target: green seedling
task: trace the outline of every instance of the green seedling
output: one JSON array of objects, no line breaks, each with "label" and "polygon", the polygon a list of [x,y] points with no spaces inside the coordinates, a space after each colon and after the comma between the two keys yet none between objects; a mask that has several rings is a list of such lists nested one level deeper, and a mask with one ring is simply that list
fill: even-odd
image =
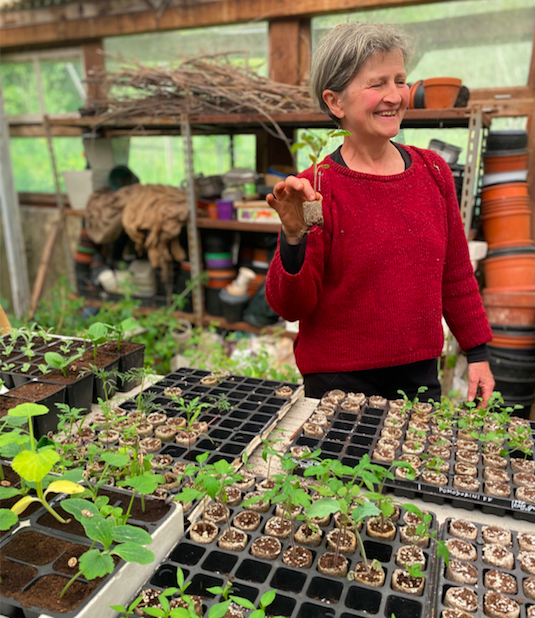
[{"label": "green seedling", "polygon": [[93,360],[96,360],[98,347],[100,345],[107,342],[109,338],[109,333],[107,325],[101,322],[96,322],[90,326],[86,334],[87,337],[91,342],[93,346]]},{"label": "green seedling", "polygon": [[67,371],[71,364],[79,358],[82,354],[78,352],[70,357],[66,358],[57,353],[53,352],[47,352],[45,355],[45,361],[50,368],[62,370],[61,371],[64,377],[67,377]]},{"label": "green seedling", "polygon": [[415,515],[419,518],[419,522],[410,537],[412,545],[421,547],[426,538],[430,542],[435,539],[436,545],[436,552],[438,557],[444,559],[446,566],[449,564],[449,551],[447,547],[446,542],[441,540],[437,541],[436,538],[438,534],[437,530],[430,531],[429,528],[432,522],[432,515],[429,513],[424,513],[417,507],[411,503],[403,504],[403,508],[407,511]]},{"label": "green seedling", "polygon": [[130,476],[121,481],[117,482],[117,485],[121,487],[129,487],[133,490],[132,505],[136,491],[140,494],[141,498],[142,511],[145,512],[145,496],[151,494],[155,491],[159,484],[165,483],[165,479],[163,475],[153,473],[152,471],[148,470],[136,476]]},{"label": "green seedling", "polygon": [[131,616],[135,615],[135,610],[141,602],[143,598],[142,596],[139,596],[127,607],[123,605],[114,605],[109,607],[119,613],[121,618],[127,618]]},{"label": "green seedling", "polygon": [[114,325],[106,325],[109,330],[116,334],[117,338],[117,351],[120,352],[122,340],[125,334],[126,333],[134,330],[139,324],[133,317],[129,317]]},{"label": "green seedling", "polygon": [[[10,509],[12,516],[7,514],[2,508],[0,529],[7,529],[16,522],[13,515],[17,518],[22,514],[31,503],[38,502],[57,520],[61,523],[68,523],[47,503],[47,496],[52,493],[62,493],[73,494],[82,493],[85,489],[80,485],[64,479],[55,480],[48,484],[45,491],[43,481],[51,471],[60,458],[52,441],[45,437],[36,442],[33,432],[33,417],[48,414],[48,407],[32,403],[23,403],[9,410],[9,417],[16,419],[15,425],[20,425],[23,421],[28,427],[29,440],[21,438],[21,429],[1,435],[0,442],[2,446],[14,443],[23,447],[12,460],[12,469],[27,483],[34,483],[36,496],[25,495]],[[21,493],[13,488],[3,488],[12,490],[11,496]]]}]

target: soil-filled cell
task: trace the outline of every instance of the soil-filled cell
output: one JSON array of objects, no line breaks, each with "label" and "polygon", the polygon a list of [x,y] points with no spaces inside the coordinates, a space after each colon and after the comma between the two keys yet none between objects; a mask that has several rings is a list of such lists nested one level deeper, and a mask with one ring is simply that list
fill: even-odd
[{"label": "soil-filled cell", "polygon": [[380,563],[385,563],[389,562],[392,554],[392,546],[389,544],[380,543],[373,541],[364,541],[365,550],[368,560],[378,559]]},{"label": "soil-filled cell", "polygon": [[248,581],[256,583],[261,583],[265,582],[272,568],[271,566],[251,559],[245,559],[240,565],[236,573],[236,577]]},{"label": "soil-filled cell", "polygon": [[180,543],[172,552],[170,556],[171,560],[180,564],[189,565],[189,566],[197,564],[207,549],[199,546],[187,543]]},{"label": "soil-filled cell", "polygon": [[307,578],[306,573],[299,572],[295,570],[284,568],[278,568],[270,582],[270,586],[283,591],[297,593],[301,591]]},{"label": "soil-filled cell", "polygon": [[306,593],[308,597],[314,599],[323,603],[334,604],[338,603],[342,594],[343,588],[343,583],[320,577],[314,577],[311,581]]},{"label": "soil-filled cell", "polygon": [[[350,589],[345,601],[346,607],[356,610],[366,612],[370,614],[377,614],[379,610],[381,602],[381,593],[378,591],[370,588],[353,585]],[[389,612],[388,617],[392,616]]]},{"label": "soil-filled cell", "polygon": [[[163,588],[176,587],[177,583],[176,572],[177,574],[177,568],[174,564],[165,563],[160,566],[150,580],[150,584],[156,586]],[[184,576],[186,579],[190,571],[183,568]]]},{"label": "soil-filled cell", "polygon": [[385,615],[390,617],[393,613],[398,618],[421,618],[423,615],[423,607],[421,602],[396,596],[388,596],[386,603]]},{"label": "soil-filled cell", "polygon": [[238,556],[228,554],[216,551],[212,551],[204,561],[202,565],[202,569],[223,575],[228,575],[238,560]]},{"label": "soil-filled cell", "polygon": [[268,615],[278,616],[282,616],[286,618],[290,618],[291,615],[296,604],[296,600],[292,598],[285,596],[277,594],[273,603],[269,605],[268,610]]},{"label": "soil-filled cell", "polygon": [[334,453],[340,453],[343,448],[343,444],[339,442],[336,442],[324,441],[322,445],[322,449],[329,452]]},{"label": "soil-filled cell", "polygon": [[226,453],[232,455],[236,455],[240,454],[243,450],[243,445],[230,443],[227,443],[222,446],[220,450],[221,453]]},{"label": "soil-filled cell", "polygon": [[203,573],[197,573],[192,579],[189,587],[188,588],[188,594],[193,595],[198,595],[204,598],[214,598],[214,594],[211,593],[206,589],[217,586],[223,586],[223,580]]},{"label": "soil-filled cell", "polygon": [[333,618],[335,614],[334,608],[331,608],[310,603],[304,603],[300,606],[297,618]]},{"label": "soil-filled cell", "polygon": [[244,420],[248,418],[250,416],[247,412],[240,409],[241,410],[236,410],[232,412],[231,412],[229,416],[234,419]]},{"label": "soil-filled cell", "polygon": [[373,441],[373,437],[372,436],[368,436],[360,435],[357,433],[351,437],[351,443],[354,444],[361,446],[370,446]]}]

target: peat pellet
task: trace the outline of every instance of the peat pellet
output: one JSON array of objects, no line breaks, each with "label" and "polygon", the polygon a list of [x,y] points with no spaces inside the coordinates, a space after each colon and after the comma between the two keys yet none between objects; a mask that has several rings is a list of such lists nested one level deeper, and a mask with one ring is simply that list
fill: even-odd
[{"label": "peat pellet", "polygon": [[389,409],[403,409],[406,403],[404,399],[398,398],[400,399],[389,400],[388,405],[389,403]]},{"label": "peat pellet", "polygon": [[242,495],[240,490],[234,486],[228,486],[223,489],[227,497],[226,505],[231,506],[236,506],[240,504],[242,500]]},{"label": "peat pellet", "polygon": [[400,440],[403,434],[402,430],[398,428],[390,427],[383,427],[381,431],[381,437],[383,438],[387,438],[396,440]]},{"label": "peat pellet", "polygon": [[392,575],[391,586],[394,591],[403,593],[414,596],[422,596],[423,594],[425,583],[425,577],[412,577],[406,570],[396,569]]},{"label": "peat pellet", "polygon": [[420,539],[417,538],[416,530],[417,526],[409,525],[399,526],[400,536],[401,542],[405,544],[411,544],[426,548],[429,546],[429,537],[424,537]]},{"label": "peat pellet", "polygon": [[472,562],[477,559],[477,551],[475,547],[470,543],[466,541],[459,539],[447,539],[446,544],[450,553],[450,557],[456,558],[462,560],[467,560]]},{"label": "peat pellet", "polygon": [[148,415],[147,420],[154,428],[162,425],[167,422],[167,416],[166,414],[154,412]]},{"label": "peat pellet", "polygon": [[320,413],[315,413],[310,417],[309,422],[310,423],[318,425],[321,427],[325,428],[330,427],[330,423],[326,416],[324,414]]},{"label": "peat pellet", "polygon": [[488,495],[505,498],[509,497],[511,490],[508,484],[492,481],[487,481],[484,485],[484,492]]},{"label": "peat pellet", "polygon": [[327,552],[320,556],[317,566],[318,571],[323,574],[334,577],[345,577],[348,571],[348,561],[343,555],[339,554],[336,563],[334,561],[335,554],[332,552]]},{"label": "peat pellet", "polygon": [[460,449],[456,451],[456,461],[472,465],[478,465],[480,457],[478,453],[473,451],[465,450]]},{"label": "peat pellet", "polygon": [[347,529],[343,530],[339,528],[335,528],[327,534],[327,548],[334,551],[341,534],[341,539],[339,543],[339,551],[344,554],[347,555],[353,554],[356,550],[356,536],[352,531]]},{"label": "peat pellet", "polygon": [[483,561],[487,564],[509,570],[514,568],[514,554],[501,545],[490,545],[486,544],[483,548],[482,552],[483,556]]},{"label": "peat pellet", "polygon": [[520,472],[529,473],[535,473],[535,460],[531,460],[516,458],[511,458],[511,468],[514,473]]},{"label": "peat pellet", "polygon": [[521,570],[531,575],[535,575],[535,553],[531,552],[525,552],[521,551],[518,555],[518,559],[521,565]]},{"label": "peat pellet", "polygon": [[473,615],[458,609],[444,609],[441,614],[441,618],[474,618]]},{"label": "peat pellet", "polygon": [[241,491],[246,491],[255,485],[256,479],[254,475],[243,471],[239,473],[242,480],[238,480],[232,485],[237,488]]},{"label": "peat pellet", "polygon": [[425,443],[422,441],[412,440],[408,440],[403,443],[402,448],[402,452],[407,454],[420,455],[424,453],[425,447]]},{"label": "peat pellet", "polygon": [[472,613],[476,612],[478,609],[478,599],[477,594],[467,587],[451,587],[446,592],[444,600],[445,606]]},{"label": "peat pellet", "polygon": [[287,386],[283,386],[275,390],[275,395],[278,397],[285,398],[289,398],[293,395],[293,391],[291,387]]},{"label": "peat pellet", "polygon": [[477,453],[479,451],[479,447],[478,444],[472,441],[462,440],[458,440],[457,443],[457,450],[460,451],[464,451],[473,452]]},{"label": "peat pellet", "polygon": [[244,550],[248,542],[247,534],[244,531],[231,527],[230,530],[226,529],[224,533],[219,538],[217,543],[220,548],[238,552]]},{"label": "peat pellet", "polygon": [[291,520],[283,517],[276,516],[268,519],[265,525],[264,532],[265,535],[272,536],[279,538],[285,538],[289,537],[292,529],[292,524]]},{"label": "peat pellet", "polygon": [[382,522],[380,517],[369,517],[366,528],[368,536],[372,538],[384,541],[391,541],[395,538],[396,532],[396,526],[386,518]]},{"label": "peat pellet", "polygon": [[342,402],[346,397],[346,392],[340,389],[334,389],[328,392],[323,396],[334,401],[338,403]]},{"label": "peat pellet", "polygon": [[535,600],[535,577],[531,577],[526,579],[523,581],[523,590],[526,597],[532,600]]},{"label": "peat pellet", "polygon": [[449,534],[457,538],[468,540],[474,540],[477,538],[478,530],[477,526],[471,522],[466,520],[459,519],[455,519],[450,521],[449,528]]},{"label": "peat pellet", "polygon": [[451,451],[447,448],[442,446],[437,445],[433,445],[428,448],[428,453],[434,457],[436,457],[445,460],[449,459],[451,455]]},{"label": "peat pellet", "polygon": [[462,584],[472,585],[477,583],[478,577],[478,572],[475,566],[469,563],[458,560],[450,560],[446,572],[446,578],[451,581]]},{"label": "peat pellet", "polygon": [[198,543],[204,544],[208,544],[215,540],[218,534],[219,530],[217,526],[214,523],[201,521],[194,524],[193,525],[190,530],[190,538],[194,541]]},{"label": "peat pellet", "polygon": [[291,547],[285,550],[282,555],[283,562],[289,566],[306,569],[310,568],[313,560],[313,556],[310,550],[300,546],[295,546],[295,548]]},{"label": "peat pellet", "polygon": [[396,553],[395,559],[396,565],[410,568],[414,564],[420,564],[423,571],[425,567],[426,561],[424,552],[421,548],[413,545],[407,545],[399,548]]},{"label": "peat pellet", "polygon": [[184,446],[188,446],[194,445],[198,438],[198,433],[194,431],[181,431],[176,434],[175,441],[178,444]]},{"label": "peat pellet", "polygon": [[386,398],[379,396],[374,396],[376,395],[369,397],[369,406],[373,408],[383,409],[387,407],[388,402]]},{"label": "peat pellet", "polygon": [[428,441],[430,445],[435,446],[439,446],[444,447],[448,449],[451,449],[453,445],[450,439],[434,434],[436,435],[433,435],[429,436]]},{"label": "peat pellet", "polygon": [[491,618],[518,618],[520,614],[520,608],[517,602],[498,592],[489,592],[485,594],[484,601],[484,611],[485,615]]},{"label": "peat pellet", "polygon": [[535,552],[535,533],[524,532],[520,532],[517,537],[521,551],[531,552]]},{"label": "peat pellet", "polygon": [[370,561],[368,564],[368,568],[364,562],[355,564],[354,575],[354,580],[366,585],[374,587],[379,587],[383,586],[386,577],[384,569],[380,567],[375,568]]},{"label": "peat pellet", "polygon": [[398,459],[399,461],[403,461],[409,463],[414,470],[419,469],[422,465],[422,461],[420,457],[416,455],[408,454],[401,454]]},{"label": "peat pellet", "polygon": [[151,460],[151,468],[158,470],[162,470],[172,465],[174,461],[170,455],[164,454],[159,454],[154,456]]},{"label": "peat pellet", "polygon": [[484,580],[484,585],[487,589],[502,593],[513,595],[517,593],[517,585],[515,577],[507,573],[494,570],[490,570],[485,573]]},{"label": "peat pellet", "polygon": [[256,530],[259,526],[261,522],[261,517],[259,513],[254,511],[247,510],[241,511],[234,517],[233,522],[233,526],[239,529],[246,531],[252,531]]},{"label": "peat pellet", "polygon": [[398,440],[391,438],[380,438],[377,443],[377,445],[379,448],[391,450],[395,451],[399,448],[400,444],[399,440]]},{"label": "peat pellet", "polygon": [[145,422],[139,423],[135,428],[135,430],[137,434],[140,438],[144,438],[148,437],[152,435],[154,429],[151,423],[150,423],[146,421]]},{"label": "peat pellet", "polygon": [[474,492],[478,492],[480,487],[480,481],[473,477],[469,476],[465,476],[455,475],[454,477],[453,484],[454,488],[466,491]]},{"label": "peat pellet", "polygon": [[484,468],[483,474],[483,478],[487,481],[501,483],[510,483],[510,477],[507,471],[494,468]]},{"label": "peat pellet", "polygon": [[522,472],[513,474],[513,484],[517,486],[524,486],[528,487],[531,486],[535,486],[535,474],[533,474]]},{"label": "peat pellet", "polygon": [[535,487],[519,487],[515,493],[516,498],[519,500],[530,503],[535,503]]},{"label": "peat pellet", "polygon": [[422,480],[427,483],[437,486],[447,486],[448,480],[445,474],[431,470],[424,470],[422,473]]},{"label": "peat pellet", "polygon": [[506,547],[511,545],[512,537],[511,532],[507,529],[503,528],[499,526],[489,525],[491,526],[483,526],[482,531],[482,535],[485,543],[490,544],[497,544],[502,545]]},{"label": "peat pellet", "polygon": [[215,502],[210,504],[205,508],[204,515],[204,519],[211,522],[216,523],[220,523],[225,522],[229,514],[229,509],[225,506],[219,502]]},{"label": "peat pellet", "polygon": [[154,437],[145,438],[140,441],[139,445],[141,449],[147,453],[154,453],[162,449],[162,441],[159,439]]},{"label": "peat pellet", "polygon": [[116,443],[119,439],[119,432],[114,430],[105,431],[99,432],[98,439],[102,444],[110,445]]},{"label": "peat pellet", "polygon": [[167,420],[167,425],[172,428],[176,430],[186,427],[186,419],[182,417],[172,417]]},{"label": "peat pellet", "polygon": [[163,394],[166,397],[179,397],[181,396],[183,391],[180,387],[168,387],[164,389]]},{"label": "peat pellet", "polygon": [[276,537],[268,536],[263,536],[256,539],[251,545],[250,551],[253,556],[268,560],[275,560],[282,550],[281,542]]},{"label": "peat pellet", "polygon": [[303,425],[303,431],[306,436],[311,437],[318,438],[322,438],[324,434],[323,430],[320,426],[313,423],[308,422]]},{"label": "peat pellet", "polygon": [[295,531],[295,541],[301,544],[312,547],[318,547],[321,543],[323,534],[319,526],[312,527],[307,524],[303,524]]},{"label": "peat pellet", "polygon": [[394,461],[395,457],[395,451],[382,447],[376,447],[373,452],[372,457],[373,460],[386,463],[390,463]]},{"label": "peat pellet", "polygon": [[501,456],[496,454],[483,454],[483,465],[486,467],[501,469],[503,470],[507,468],[507,458]]},{"label": "peat pellet", "polygon": [[154,433],[156,438],[160,439],[163,442],[171,442],[174,440],[176,433],[176,429],[166,424],[156,427]]}]

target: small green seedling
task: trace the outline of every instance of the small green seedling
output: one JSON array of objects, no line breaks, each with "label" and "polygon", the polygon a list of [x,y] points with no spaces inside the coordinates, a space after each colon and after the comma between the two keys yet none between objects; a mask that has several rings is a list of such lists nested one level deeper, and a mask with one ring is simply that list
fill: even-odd
[{"label": "small green seedling", "polygon": [[66,358],[55,352],[47,352],[45,355],[45,361],[50,368],[62,370],[61,371],[64,377],[67,377],[67,371],[70,365],[82,355],[78,352],[70,357]]}]

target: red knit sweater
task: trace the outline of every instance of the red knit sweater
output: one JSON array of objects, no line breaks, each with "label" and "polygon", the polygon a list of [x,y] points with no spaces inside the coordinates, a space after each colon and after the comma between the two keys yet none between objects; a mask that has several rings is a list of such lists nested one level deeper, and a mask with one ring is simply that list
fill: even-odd
[{"label": "red knit sweater", "polygon": [[[413,164],[402,173],[386,176],[359,173],[337,164],[328,156],[324,161],[330,167],[322,171],[321,185],[324,227],[315,226],[308,232],[305,259],[301,270],[294,275],[285,272],[278,249],[270,266],[266,284],[266,296],[271,307],[282,317],[291,321],[300,320],[299,334],[295,341],[296,362],[302,374],[353,371],[400,365],[440,357],[444,341],[441,319],[443,315],[462,349],[466,350],[491,340],[491,333],[471,265],[451,172],[441,157],[431,151],[406,146]],[[313,174],[310,168],[301,174],[312,181]]]}]

